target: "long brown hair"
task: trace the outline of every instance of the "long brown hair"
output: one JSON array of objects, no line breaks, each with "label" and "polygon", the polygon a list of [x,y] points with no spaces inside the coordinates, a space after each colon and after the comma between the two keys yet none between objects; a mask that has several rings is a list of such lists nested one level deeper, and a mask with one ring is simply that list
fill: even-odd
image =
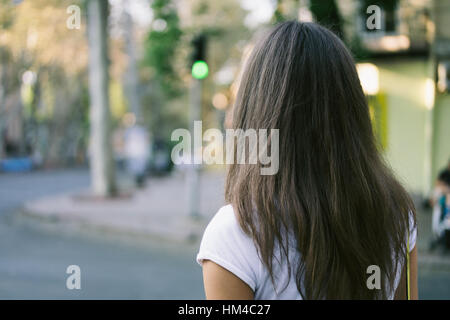
[{"label": "long brown hair", "polygon": [[[233,206],[243,230],[252,237],[263,262],[268,269],[273,282],[277,275],[273,273],[274,247],[278,245],[283,256],[288,258],[289,250],[297,250],[301,257],[299,261],[287,261],[289,272],[295,271],[297,287],[304,299],[381,299],[389,297],[393,292],[396,272],[406,255],[406,237],[408,230],[409,212],[415,212],[414,206],[406,191],[394,177],[380,155],[372,129],[367,102],[361,87],[352,56],[340,39],[327,29],[316,24],[290,21],[278,25],[256,44],[246,64],[233,112],[233,128],[248,129],[279,129],[279,172],[274,175],[260,175],[261,164],[235,164],[229,166],[226,184],[226,198]],[[382,274],[382,290],[369,290],[366,283],[368,277],[367,268],[371,265],[378,265]],[[290,247],[288,233],[295,239],[295,248]]]}]

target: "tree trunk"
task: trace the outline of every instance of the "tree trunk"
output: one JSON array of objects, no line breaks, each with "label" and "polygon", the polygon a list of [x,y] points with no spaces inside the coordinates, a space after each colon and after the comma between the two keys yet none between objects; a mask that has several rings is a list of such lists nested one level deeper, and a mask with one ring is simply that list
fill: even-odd
[{"label": "tree trunk", "polygon": [[114,164],[111,139],[111,126],[108,91],[108,57],[107,40],[108,36],[107,29],[108,1],[100,0],[91,0],[87,2],[88,16],[89,64],[89,82],[90,104],[90,158],[91,180],[92,188],[95,195],[103,197],[113,196],[116,191]]}]

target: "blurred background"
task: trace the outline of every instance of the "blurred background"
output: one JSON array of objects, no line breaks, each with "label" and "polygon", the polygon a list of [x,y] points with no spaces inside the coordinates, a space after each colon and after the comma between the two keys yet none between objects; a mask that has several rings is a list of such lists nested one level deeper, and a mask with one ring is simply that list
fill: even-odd
[{"label": "blurred background", "polygon": [[[294,19],[319,22],[335,31],[353,52],[362,84],[368,99],[375,132],[384,157],[415,200],[418,209],[419,297],[425,299],[450,299],[450,95],[450,0],[78,0],[0,0],[0,298],[5,299],[117,299],[204,299],[201,270],[194,260],[202,233],[209,220],[223,204],[224,166],[201,166],[175,165],[171,159],[172,148],[178,141],[171,141],[172,130],[192,127],[193,120],[203,120],[203,130],[211,128],[225,129],[230,121],[230,112],[237,90],[241,68],[258,34],[277,22]],[[71,289],[66,286],[69,265],[78,265],[81,272],[81,289]]]}]

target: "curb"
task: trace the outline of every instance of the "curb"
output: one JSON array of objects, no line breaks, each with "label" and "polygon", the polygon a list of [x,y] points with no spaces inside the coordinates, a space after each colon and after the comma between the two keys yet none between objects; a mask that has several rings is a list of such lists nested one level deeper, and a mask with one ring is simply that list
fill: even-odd
[{"label": "curb", "polygon": [[148,237],[160,240],[179,243],[194,243],[199,241],[209,220],[203,218],[195,219],[187,217],[176,217],[173,219],[164,219],[166,220],[156,219],[152,220],[151,216],[147,217],[150,222],[137,220],[132,223],[120,223],[120,221],[112,221],[105,219],[91,219],[85,216],[66,215],[62,213],[52,212],[43,212],[34,208],[32,204],[25,204],[19,211],[20,215],[29,219],[34,219],[50,227],[55,227],[77,232],[104,233],[114,236],[126,236],[134,238],[143,238]]},{"label": "curb", "polygon": [[[166,215],[140,215],[138,214],[130,215],[130,219],[125,219],[121,216],[117,217],[117,213],[110,218],[103,215],[87,214],[73,214],[74,211],[70,208],[72,213],[68,213],[58,212],[56,207],[45,209],[45,202],[49,199],[43,199],[34,201],[25,204],[19,212],[25,217],[36,219],[40,222],[56,227],[78,232],[86,232],[98,234],[106,233],[114,237],[119,237],[124,235],[133,238],[144,238],[148,237],[160,240],[177,243],[194,243],[199,242],[208,223],[209,219],[202,217],[194,219],[190,217],[181,215],[170,216]],[[418,262],[419,268],[434,270],[450,271],[450,254],[432,253],[425,249],[418,248]],[[69,194],[59,197],[59,199],[71,199]]]}]

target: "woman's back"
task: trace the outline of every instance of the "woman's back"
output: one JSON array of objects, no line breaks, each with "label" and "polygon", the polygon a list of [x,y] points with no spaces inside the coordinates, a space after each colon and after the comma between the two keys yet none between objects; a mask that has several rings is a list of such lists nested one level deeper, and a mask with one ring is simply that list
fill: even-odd
[{"label": "woman's back", "polygon": [[[397,285],[402,263],[406,258],[406,236],[414,223],[414,206],[409,196],[384,163],[379,153],[372,129],[367,102],[362,90],[352,56],[338,37],[328,30],[316,24],[292,21],[278,25],[256,44],[246,64],[233,111],[233,129],[250,130],[277,130],[279,134],[258,145],[258,153],[267,150],[278,152],[279,170],[271,175],[261,174],[264,163],[246,164],[236,163],[229,166],[226,187],[226,201],[232,205],[240,229],[253,243],[265,271],[264,281],[275,282],[280,273],[276,261],[279,257],[288,269],[281,274],[291,275],[290,281],[295,284],[299,295],[308,299],[365,298],[390,298]],[[367,268],[375,264],[381,272],[381,290],[370,290],[367,286]],[[251,152],[252,147],[250,141],[236,146],[234,154],[245,154],[246,147]],[[221,239],[232,250],[231,238],[224,233]],[[239,245],[234,243],[236,252],[246,253]],[[212,241],[216,246],[220,246],[220,241]]]},{"label": "woman's back", "polygon": [[[259,255],[256,247],[251,237],[244,233],[240,226],[233,209],[231,205],[226,205],[218,211],[209,224],[204,234],[197,257],[197,262],[201,265],[204,260],[210,260],[231,272],[248,285],[254,293],[254,299],[259,300],[300,300],[303,298],[297,288],[294,270],[289,271],[286,261],[282,261],[283,257],[278,247],[275,251],[274,258],[273,273],[277,276],[273,284],[269,272],[264,265]],[[293,247],[289,254],[288,260],[292,262],[300,260],[302,255]],[[409,240],[410,248],[414,248],[416,241],[417,231],[414,227],[410,234]],[[396,276],[394,289],[397,289],[400,281],[400,270],[403,268],[399,268]],[[394,296],[394,291],[392,291],[388,298],[393,300]],[[371,274],[367,274],[368,279]]]}]

